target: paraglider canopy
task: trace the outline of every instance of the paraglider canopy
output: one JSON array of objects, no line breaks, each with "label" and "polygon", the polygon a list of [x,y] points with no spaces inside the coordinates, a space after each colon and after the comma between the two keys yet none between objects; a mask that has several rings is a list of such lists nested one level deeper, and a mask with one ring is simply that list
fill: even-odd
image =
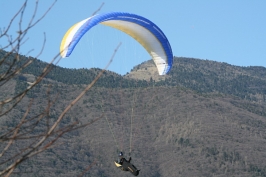
[{"label": "paraglider canopy", "polygon": [[111,12],[109,13],[101,14],[93,16],[79,22],[74,25],[67,31],[62,40],[60,48],[60,53],[63,58],[70,56],[75,47],[84,34],[97,24],[101,24],[115,28],[129,35],[139,42],[146,50],[151,56],[158,70],[159,75],[163,75],[167,74],[170,70],[172,66],[173,58],[172,50],[167,38],[159,27],[149,20],[145,18],[138,15],[129,13],[121,12]]}]

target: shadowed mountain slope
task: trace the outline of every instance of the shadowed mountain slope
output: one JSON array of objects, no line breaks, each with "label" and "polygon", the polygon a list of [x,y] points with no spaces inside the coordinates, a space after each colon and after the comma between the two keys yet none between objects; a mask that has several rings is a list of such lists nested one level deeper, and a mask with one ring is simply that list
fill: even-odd
[{"label": "shadowed mountain slope", "polygon": [[[79,129],[63,136],[54,147],[20,165],[15,172],[30,172],[32,176],[76,176],[95,161],[96,165],[92,166],[85,176],[133,176],[129,173],[123,172],[115,167],[113,161],[117,159],[117,150],[123,150],[127,158],[131,149],[132,163],[141,170],[139,176],[156,177],[197,176],[218,176],[222,177],[231,176],[239,177],[260,176],[266,176],[265,154],[266,140],[265,77],[266,69],[262,67],[240,67],[212,61],[188,58],[175,57],[173,68],[167,76],[156,77],[156,71],[148,69],[153,66],[150,60],[136,67],[127,75],[123,76],[107,71],[104,76],[67,114],[61,123],[61,127],[79,119],[81,125],[101,116],[101,119],[83,129]],[[99,69],[86,69],[72,70],[55,66],[54,70],[39,85],[29,92],[26,98],[9,114],[1,118],[0,130],[9,126],[15,125],[27,107],[31,98],[35,98],[30,115],[35,115],[45,108],[47,104],[47,89],[51,83],[50,97],[54,98],[59,94],[56,104],[50,109],[51,124],[61,112],[82,90],[95,76]],[[28,69],[5,86],[4,92],[1,91],[0,98],[16,93],[27,86],[26,82],[30,82],[46,64],[36,59]],[[19,149],[19,145],[14,145],[12,151]],[[29,176],[28,173],[19,173],[20,176]],[[47,124],[42,121],[43,127]]]}]

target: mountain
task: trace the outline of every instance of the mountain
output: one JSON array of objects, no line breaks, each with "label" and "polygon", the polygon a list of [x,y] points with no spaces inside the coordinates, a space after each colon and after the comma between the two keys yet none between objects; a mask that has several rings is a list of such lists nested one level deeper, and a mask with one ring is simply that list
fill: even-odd
[{"label": "mountain", "polygon": [[[181,86],[197,91],[201,93],[209,93],[213,92],[234,95],[249,100],[265,102],[266,84],[266,67],[260,67],[256,66],[244,67],[235,66],[225,63],[217,62],[213,61],[179,57],[174,58],[173,66],[171,70],[167,76],[159,76],[154,73],[154,65],[151,60],[147,62],[135,67],[133,70],[127,77],[131,78],[142,79],[149,81],[151,78],[157,81],[162,81],[156,84],[158,85]],[[141,75],[136,74],[141,72]]]},{"label": "mountain", "polygon": [[[131,72],[124,76],[108,71],[104,75],[97,83],[65,116],[60,126],[79,120],[81,125],[101,116],[99,120],[84,128],[66,134],[58,140],[55,146],[20,165],[16,170],[22,176],[44,176],[77,176],[91,164],[96,162],[84,176],[133,176],[129,173],[115,168],[113,161],[117,159],[117,150],[123,150],[127,158],[131,149],[132,163],[141,170],[139,176],[155,177],[198,176],[233,176],[237,177],[266,176],[265,152],[266,138],[265,79],[266,71],[265,67],[241,67],[213,61],[179,57],[175,57],[173,68],[167,76],[157,76],[153,63],[149,60],[133,68]],[[42,82],[32,90],[28,94],[9,114],[1,119],[1,127],[8,127],[16,124],[27,108],[31,98],[35,99],[29,115],[35,115],[47,107],[48,98],[57,98],[50,111],[50,121],[53,122],[66,106],[78,95],[100,70],[96,69],[68,69],[55,66]],[[33,63],[16,78],[2,87],[0,97],[2,98],[9,94],[15,94],[27,86],[26,82],[31,82],[47,64],[37,59],[33,59]],[[13,152],[20,147],[13,147]],[[50,88],[49,97],[47,95],[48,88]]]}]

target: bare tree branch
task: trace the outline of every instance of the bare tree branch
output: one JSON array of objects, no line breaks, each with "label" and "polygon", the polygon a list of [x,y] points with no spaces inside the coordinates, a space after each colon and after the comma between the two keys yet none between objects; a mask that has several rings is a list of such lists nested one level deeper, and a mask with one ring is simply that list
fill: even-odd
[{"label": "bare tree branch", "polygon": [[101,5],[92,15],[93,16],[100,11],[104,4],[104,1]]},{"label": "bare tree branch", "polygon": [[89,171],[92,166],[96,164],[96,160],[86,168],[78,177],[82,177],[87,171]]},{"label": "bare tree branch", "polygon": [[[13,173],[16,167],[21,163],[35,155],[39,154],[48,149],[54,147],[58,139],[62,137],[65,133],[88,126],[101,119],[104,115],[94,119],[91,121],[81,125],[79,121],[72,122],[65,125],[60,124],[67,113],[84,95],[89,90],[90,90],[97,81],[103,74],[112,62],[117,51],[121,45],[119,42],[105,68],[101,70],[91,83],[69,104],[65,108],[56,119],[51,119],[50,113],[52,108],[58,100],[58,94],[52,98],[50,91],[51,87],[49,86],[46,92],[47,104],[41,108],[44,109],[35,115],[31,115],[34,100],[31,100],[23,116],[17,120],[16,126],[7,127],[6,130],[0,132],[0,142],[4,145],[0,152],[0,165],[4,166],[4,169],[0,169],[0,175],[9,176]],[[28,1],[26,0],[11,20],[7,28],[1,31],[0,38],[5,37],[7,40],[7,45],[0,49],[11,49],[0,60],[0,66],[5,66],[5,71],[0,73],[0,87],[13,80],[16,76],[20,76],[21,72],[30,65],[34,61],[30,57],[23,63],[18,64],[21,60],[19,55],[20,47],[27,42],[28,38],[26,38],[28,31],[41,21],[55,4],[57,0],[54,1],[44,14],[35,21],[39,4],[39,0],[36,0],[35,8],[31,18],[28,23],[25,29],[22,28],[22,23],[25,17],[24,16]],[[0,101],[0,118],[10,113],[25,97],[29,91],[42,81],[58,62],[62,59],[59,52],[52,60],[42,71],[36,78],[36,79],[27,86],[27,88],[14,95],[8,95]],[[14,20],[19,17],[18,29],[17,36],[13,39],[8,33]],[[26,142],[17,149],[17,151],[10,154],[9,153],[14,147],[16,145],[20,145],[18,141]],[[41,50],[37,55],[38,58],[44,49],[46,41],[46,36],[44,32],[44,38]],[[96,162],[95,161],[83,171],[81,175],[85,174]],[[94,15],[100,10],[104,4],[103,2],[102,5],[92,14]],[[38,133],[34,132],[37,128],[41,129]]]}]

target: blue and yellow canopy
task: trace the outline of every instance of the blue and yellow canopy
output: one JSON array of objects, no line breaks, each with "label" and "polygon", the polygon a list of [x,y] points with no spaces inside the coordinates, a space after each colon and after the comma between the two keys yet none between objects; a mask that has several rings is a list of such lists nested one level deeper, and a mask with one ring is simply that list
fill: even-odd
[{"label": "blue and yellow canopy", "polygon": [[72,26],[66,33],[62,40],[60,48],[60,53],[63,58],[70,56],[75,47],[84,34],[97,24],[101,24],[115,28],[129,35],[139,42],[146,50],[151,56],[155,63],[159,73],[159,75],[163,75],[167,74],[170,70],[172,66],[173,58],[172,50],[167,38],[158,26],[157,27],[154,23],[147,19],[138,15],[122,12],[110,12],[112,13],[107,13],[93,16],[79,22]]}]

